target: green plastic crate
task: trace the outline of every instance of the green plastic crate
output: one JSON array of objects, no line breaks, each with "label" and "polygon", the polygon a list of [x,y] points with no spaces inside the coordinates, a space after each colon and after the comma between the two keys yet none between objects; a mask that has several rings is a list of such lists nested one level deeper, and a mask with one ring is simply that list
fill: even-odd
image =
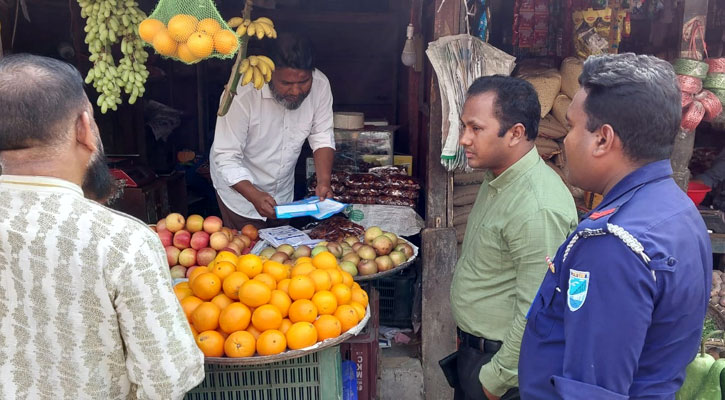
[{"label": "green plastic crate", "polygon": [[236,366],[205,364],[205,378],[200,385],[188,392],[185,400],[337,400],[342,398],[341,358],[339,345],[304,356],[276,363],[250,366]]}]

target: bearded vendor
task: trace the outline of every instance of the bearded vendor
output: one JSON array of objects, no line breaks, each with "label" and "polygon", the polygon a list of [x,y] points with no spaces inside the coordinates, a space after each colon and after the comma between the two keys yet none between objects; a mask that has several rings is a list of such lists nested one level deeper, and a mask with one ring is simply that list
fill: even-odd
[{"label": "bearded vendor", "polygon": [[298,35],[280,34],[273,44],[269,55],[276,67],[270,82],[257,91],[252,84],[240,86],[227,114],[217,118],[214,141],[210,154],[211,175],[224,225],[238,230],[248,223],[260,228],[277,225],[274,206],[292,201],[294,194],[294,172],[304,141],[308,141],[313,153],[317,182],[316,195],[323,199],[332,197],[330,179],[335,147],[333,126],[332,95],[329,81],[323,73],[316,69],[312,49],[308,41]]}]

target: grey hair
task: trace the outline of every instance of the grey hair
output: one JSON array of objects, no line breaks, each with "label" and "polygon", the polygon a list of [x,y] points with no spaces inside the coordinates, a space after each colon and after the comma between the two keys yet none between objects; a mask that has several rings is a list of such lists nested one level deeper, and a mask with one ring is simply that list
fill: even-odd
[{"label": "grey hair", "polygon": [[625,154],[634,162],[648,162],[669,158],[671,154],[675,137],[679,129],[681,118],[681,98],[680,89],[673,68],[669,63],[653,56],[626,53],[617,55],[592,56],[585,61],[579,82],[587,94],[584,107],[587,117],[587,129],[591,132],[595,131],[605,124],[609,124],[622,141]]}]

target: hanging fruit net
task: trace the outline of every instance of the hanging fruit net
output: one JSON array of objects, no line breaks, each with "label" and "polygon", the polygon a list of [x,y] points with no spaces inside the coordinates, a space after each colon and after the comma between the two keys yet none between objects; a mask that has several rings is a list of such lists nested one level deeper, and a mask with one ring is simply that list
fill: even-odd
[{"label": "hanging fruit net", "polygon": [[138,28],[139,36],[160,55],[181,61],[187,64],[192,64],[211,57],[222,58],[232,58],[239,48],[239,38],[219,14],[212,0],[161,0],[150,16],[139,24]]}]

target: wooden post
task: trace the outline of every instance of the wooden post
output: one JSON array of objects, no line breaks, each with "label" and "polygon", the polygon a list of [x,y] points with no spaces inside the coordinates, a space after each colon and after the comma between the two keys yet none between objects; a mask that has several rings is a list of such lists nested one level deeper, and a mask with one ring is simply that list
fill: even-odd
[{"label": "wooden post", "polygon": [[[451,179],[449,173],[441,166],[440,159],[442,144],[441,97],[439,93],[437,80],[435,76],[431,79],[430,94],[430,128],[426,139],[428,150],[426,156],[426,228],[422,233],[422,255],[423,259],[422,278],[422,361],[425,398],[429,400],[449,399],[453,397],[453,391],[449,386],[440,368],[438,361],[456,350],[455,330],[456,326],[451,313],[449,297],[451,280],[456,261],[456,236],[448,217],[448,199]],[[444,36],[458,34],[461,30],[462,9],[460,1],[444,0],[435,0],[434,40]]]},{"label": "wooden post", "polygon": [[[708,0],[689,0],[684,2],[684,9],[682,25],[682,39],[680,43],[680,53],[682,57],[695,58],[701,58],[703,49],[702,42],[699,37],[694,40],[696,50],[695,54],[690,52],[690,47],[692,36],[694,33],[692,29],[696,24],[702,24],[702,34],[704,35],[708,5]],[[693,152],[695,137],[695,132],[688,133],[680,130],[675,139],[671,160],[673,171],[673,177],[678,185],[683,191],[687,190],[690,172],[688,166]]]}]

